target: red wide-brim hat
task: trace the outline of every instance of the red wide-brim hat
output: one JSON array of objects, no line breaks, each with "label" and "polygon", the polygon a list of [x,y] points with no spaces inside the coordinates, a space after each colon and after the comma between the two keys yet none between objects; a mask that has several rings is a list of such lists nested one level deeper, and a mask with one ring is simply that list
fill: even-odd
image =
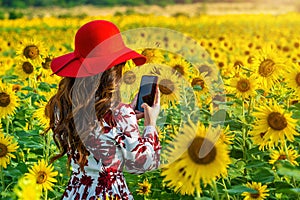
[{"label": "red wide-brim hat", "polygon": [[125,62],[131,59],[138,66],[144,64],[146,61],[146,57],[127,47],[125,45],[119,30],[113,23],[103,20],[95,20],[83,25],[77,32],[75,38],[75,51],[55,58],[51,61],[51,68],[54,74],[64,77],[82,77],[93,76],[102,72],[114,66]]}]

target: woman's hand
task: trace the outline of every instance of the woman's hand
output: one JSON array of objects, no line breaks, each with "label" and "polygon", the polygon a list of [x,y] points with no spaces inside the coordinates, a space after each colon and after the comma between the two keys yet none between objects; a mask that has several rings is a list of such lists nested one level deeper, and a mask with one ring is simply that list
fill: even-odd
[{"label": "woman's hand", "polygon": [[144,110],[144,125],[147,126],[156,126],[156,122],[160,111],[160,92],[158,87],[156,87],[155,99],[153,104],[151,108],[147,103],[143,103],[141,106]]},{"label": "woman's hand", "polygon": [[138,94],[136,94],[133,100],[130,104],[130,105],[132,108],[133,109],[134,109],[136,116],[137,120],[142,119],[140,118],[144,118],[144,112],[143,112],[136,110],[135,109],[137,102]]}]

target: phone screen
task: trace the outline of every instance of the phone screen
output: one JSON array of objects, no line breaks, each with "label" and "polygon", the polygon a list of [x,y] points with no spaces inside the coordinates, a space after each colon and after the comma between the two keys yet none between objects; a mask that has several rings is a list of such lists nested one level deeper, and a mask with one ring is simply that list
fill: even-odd
[{"label": "phone screen", "polygon": [[156,86],[158,78],[157,76],[149,76],[144,75],[142,77],[137,101],[136,110],[138,110],[142,112],[144,112],[144,110],[141,106],[144,102],[148,104],[150,106],[152,106],[154,101],[155,96]]}]

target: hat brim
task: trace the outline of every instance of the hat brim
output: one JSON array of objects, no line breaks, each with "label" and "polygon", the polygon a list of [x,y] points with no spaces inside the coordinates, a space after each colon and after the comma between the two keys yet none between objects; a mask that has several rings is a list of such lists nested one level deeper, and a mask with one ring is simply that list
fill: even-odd
[{"label": "hat brim", "polygon": [[51,68],[54,74],[64,77],[84,77],[96,75],[114,66],[125,62],[132,59],[134,63],[138,66],[143,65],[146,61],[146,57],[129,48],[125,47],[119,51],[113,53],[105,56],[90,57],[84,58],[76,56],[74,52],[70,53],[54,58],[51,63]]}]

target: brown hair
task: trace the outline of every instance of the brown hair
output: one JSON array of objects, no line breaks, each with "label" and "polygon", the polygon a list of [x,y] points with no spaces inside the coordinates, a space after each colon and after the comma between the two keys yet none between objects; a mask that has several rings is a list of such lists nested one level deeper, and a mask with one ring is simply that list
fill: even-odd
[{"label": "brown hair", "polygon": [[[71,153],[68,157],[68,165],[70,165],[71,158],[76,158],[76,161],[82,170],[86,163],[86,158],[88,152],[84,144],[89,134],[96,125],[96,120],[100,120],[104,118],[107,113],[111,112],[111,108],[117,106],[120,101],[120,96],[118,84],[122,75],[122,69],[124,62],[111,68],[98,75],[94,76],[79,78],[73,78],[65,77],[60,81],[57,93],[49,100],[47,108],[50,119],[50,125],[49,129],[53,129],[53,138],[61,153],[50,158],[52,162],[68,153]],[[113,125],[113,120],[112,118],[107,122],[111,125]],[[77,153],[80,155],[75,155]]]}]

